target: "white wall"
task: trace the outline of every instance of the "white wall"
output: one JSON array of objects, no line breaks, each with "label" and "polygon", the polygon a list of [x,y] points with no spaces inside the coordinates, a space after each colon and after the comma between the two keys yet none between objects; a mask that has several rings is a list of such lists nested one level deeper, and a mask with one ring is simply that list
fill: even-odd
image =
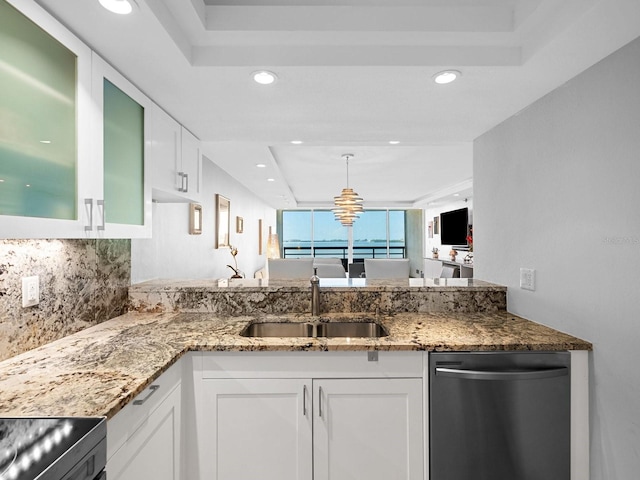
[{"label": "white wall", "polygon": [[[508,310],[593,342],[595,350],[591,356],[591,478],[599,480],[626,480],[639,477],[640,466],[640,40],[639,38],[518,114],[477,139],[474,146],[474,223],[475,277],[508,285]],[[535,268],[536,272],[536,291],[519,290],[519,267]]]},{"label": "white wall", "polygon": [[[225,266],[234,262],[228,248],[215,249],[215,195],[219,193],[231,200],[231,244],[238,249],[237,259],[239,268],[248,278],[252,278],[255,271],[265,266],[266,236],[269,224],[275,229],[275,210],[265,204],[244,187],[205,157],[203,157],[203,233],[199,235],[188,235],[189,203],[153,203],[153,235],[151,239],[131,240],[131,280],[133,284],[152,279],[179,279],[228,278],[233,272]],[[263,254],[258,256],[258,219],[263,219]],[[236,216],[243,217],[244,223],[243,234],[237,234],[235,227]]]}]

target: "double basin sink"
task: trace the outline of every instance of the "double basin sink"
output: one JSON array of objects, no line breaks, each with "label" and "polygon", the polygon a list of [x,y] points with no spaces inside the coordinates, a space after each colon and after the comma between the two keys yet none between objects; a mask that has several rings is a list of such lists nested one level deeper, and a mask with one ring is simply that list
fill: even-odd
[{"label": "double basin sink", "polygon": [[375,338],[387,336],[388,332],[379,324],[373,321],[344,321],[320,322],[277,322],[258,322],[250,323],[241,333],[242,336],[249,337],[300,337],[315,338],[319,337],[326,338],[336,337],[365,338]]}]

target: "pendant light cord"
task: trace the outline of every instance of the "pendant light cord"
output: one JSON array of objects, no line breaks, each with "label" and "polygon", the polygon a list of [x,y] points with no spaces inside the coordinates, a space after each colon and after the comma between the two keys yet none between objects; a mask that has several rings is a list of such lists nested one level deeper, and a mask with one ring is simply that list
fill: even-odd
[{"label": "pendant light cord", "polygon": [[346,158],[346,164],[347,176],[346,187],[349,188],[349,155],[347,155]]}]

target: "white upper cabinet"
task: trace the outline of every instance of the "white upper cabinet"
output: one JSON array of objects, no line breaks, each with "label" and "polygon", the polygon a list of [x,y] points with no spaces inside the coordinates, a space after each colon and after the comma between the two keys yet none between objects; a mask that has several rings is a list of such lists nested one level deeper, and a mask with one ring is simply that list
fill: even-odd
[{"label": "white upper cabinet", "polygon": [[84,199],[91,196],[91,183],[86,181],[93,175],[90,159],[92,147],[91,140],[92,105],[91,98],[91,50],[34,2],[0,2],[0,62],[7,67],[0,69],[0,208],[0,238],[84,238],[90,236],[85,208]]},{"label": "white upper cabinet", "polygon": [[154,200],[162,202],[177,202],[198,201],[201,187],[201,164],[200,141],[158,106],[152,106],[150,146],[151,150],[151,160],[153,168],[152,183]]},{"label": "white upper cabinet", "polygon": [[124,238],[147,237],[151,236],[151,188],[148,179],[147,148],[149,99],[34,2],[11,2],[0,2],[0,62],[8,67],[0,70],[0,84],[3,94],[0,98],[0,225],[0,238]]},{"label": "white upper cabinet", "polygon": [[182,165],[181,169],[184,181],[183,193],[191,199],[198,200],[201,190],[201,185],[202,177],[201,173],[202,165],[200,140],[184,127],[181,127],[181,143]]},{"label": "white upper cabinet", "polygon": [[151,236],[151,186],[148,180],[150,165],[146,140],[149,136],[149,112],[152,102],[118,72],[94,53],[93,57],[92,94],[94,104],[93,141],[92,196],[83,200],[88,208],[93,207],[91,227],[98,238],[138,238]]}]

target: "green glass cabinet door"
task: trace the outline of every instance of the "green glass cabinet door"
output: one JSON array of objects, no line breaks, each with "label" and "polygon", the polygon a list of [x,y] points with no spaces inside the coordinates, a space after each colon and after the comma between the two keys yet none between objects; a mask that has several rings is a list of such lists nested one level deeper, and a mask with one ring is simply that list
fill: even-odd
[{"label": "green glass cabinet door", "polygon": [[104,155],[103,159],[104,181],[104,214],[106,223],[137,225],[144,225],[144,108],[108,80],[104,78],[103,93],[103,122],[104,134],[103,141]]},{"label": "green glass cabinet door", "polygon": [[77,55],[4,0],[0,1],[0,215],[73,220],[77,218],[77,75]]}]

